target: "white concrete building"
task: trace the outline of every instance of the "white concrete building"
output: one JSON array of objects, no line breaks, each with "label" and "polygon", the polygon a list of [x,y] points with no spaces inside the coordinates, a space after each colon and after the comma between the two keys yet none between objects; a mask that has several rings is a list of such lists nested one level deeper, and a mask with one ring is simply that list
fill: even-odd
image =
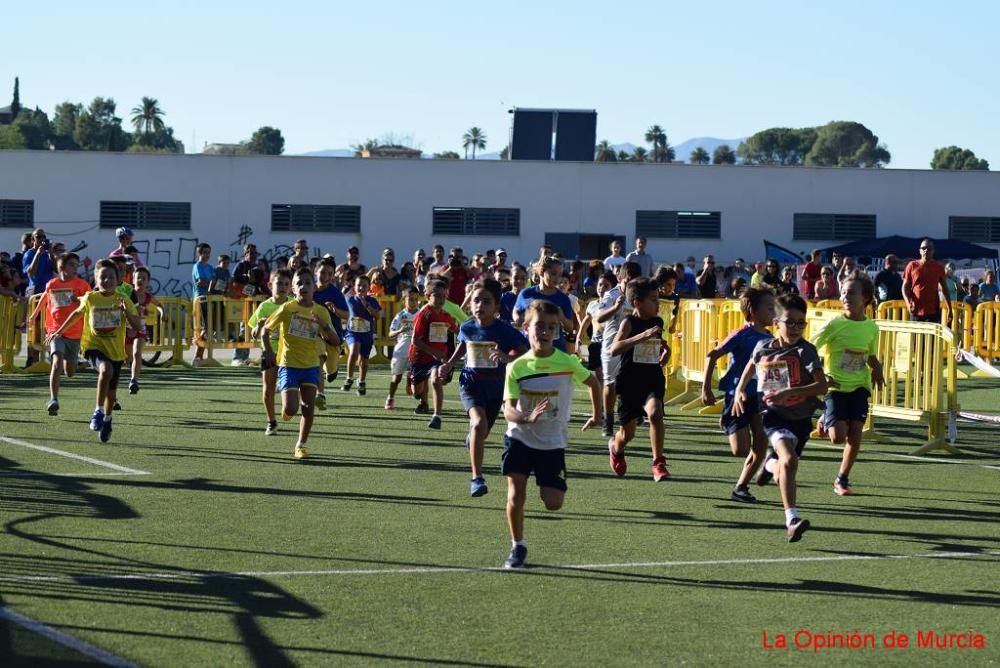
[{"label": "white concrete building", "polygon": [[14,251],[23,232],[38,225],[70,248],[86,242],[82,255],[96,260],[115,247],[114,228],[128,224],[162,294],[188,294],[195,243],[206,241],[218,252],[238,256],[243,241],[254,241],[265,258],[287,253],[295,238],[308,238],[313,254],[333,253],[340,262],[349,246],[358,245],[366,265],[376,261],[383,246],[393,246],[399,265],[418,247],[461,246],[467,253],[503,246],[513,259],[531,260],[546,240],[569,257],[603,257],[612,237],[624,237],[628,251],[637,233],[647,236],[650,252],[659,263],[712,253],[723,261],[763,259],[762,238],[801,252],[864,236],[908,235],[951,236],[1000,247],[1000,177],[999,173],[650,164],[425,160],[372,160],[300,157],[173,155],[30,151],[0,151],[0,248]]}]

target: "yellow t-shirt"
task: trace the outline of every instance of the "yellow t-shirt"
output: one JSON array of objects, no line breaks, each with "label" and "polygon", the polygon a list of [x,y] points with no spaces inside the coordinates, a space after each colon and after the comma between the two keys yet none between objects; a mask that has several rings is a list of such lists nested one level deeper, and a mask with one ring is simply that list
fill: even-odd
[{"label": "yellow t-shirt", "polygon": [[835,379],[839,385],[834,391],[848,393],[860,388],[872,391],[871,371],[868,367],[868,358],[878,354],[879,329],[875,321],[868,319],[857,321],[851,320],[841,315],[830,321],[814,338],[814,344],[824,356],[825,373]]},{"label": "yellow t-shirt", "polygon": [[300,305],[295,301],[290,301],[283,304],[267,318],[266,326],[269,330],[278,332],[277,365],[295,368],[312,368],[320,365],[317,341],[320,337],[320,328],[332,329],[331,318],[326,308],[317,304],[308,307]]},{"label": "yellow t-shirt", "polygon": [[127,313],[138,316],[136,306],[131,300],[117,293],[106,296],[95,290],[80,297],[80,303],[83,308],[84,326],[81,341],[81,351],[96,350],[102,352],[110,361],[122,361],[126,360],[125,339],[127,320],[121,307],[124,303]]}]

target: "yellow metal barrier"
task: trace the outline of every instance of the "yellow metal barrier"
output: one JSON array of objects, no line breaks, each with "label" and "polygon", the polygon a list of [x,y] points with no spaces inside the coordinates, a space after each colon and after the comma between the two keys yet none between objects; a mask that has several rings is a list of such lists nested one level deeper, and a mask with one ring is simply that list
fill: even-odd
[{"label": "yellow metal barrier", "polygon": [[877,308],[876,317],[881,320],[904,321],[911,320],[908,308],[904,300],[891,300],[880,303]]},{"label": "yellow metal barrier", "polygon": [[882,361],[886,383],[884,388],[874,388],[871,414],[875,416],[927,423],[928,427],[928,440],[912,454],[920,455],[940,449],[956,454],[961,452],[947,441],[949,417],[958,413],[955,354],[956,344],[954,332],[940,324],[879,320],[879,347],[878,358]]},{"label": "yellow metal barrier", "polygon": [[178,297],[163,297],[156,300],[163,310],[162,318],[154,308],[147,313],[147,324],[151,330],[144,347],[144,352],[172,352],[172,357],[164,366],[189,366],[183,359],[184,352],[191,347],[193,339],[193,330],[192,301]]},{"label": "yellow metal barrier", "polygon": [[193,319],[196,345],[206,349],[205,358],[199,362],[199,366],[220,366],[219,361],[214,358],[214,350],[219,349],[250,349],[256,346],[250,335],[252,329],[246,324],[259,302],[263,300],[263,296],[232,299],[219,295],[209,295],[193,299]]},{"label": "yellow metal barrier", "polygon": [[974,320],[973,330],[975,352],[992,364],[995,359],[1000,358],[1000,302],[986,302],[978,305],[974,313]]},{"label": "yellow metal barrier", "polygon": [[48,373],[51,367],[46,358],[46,348],[45,344],[47,311],[43,309],[35,319],[31,317],[42,298],[43,294],[35,294],[28,299],[26,313],[26,332],[25,336],[26,348],[35,352],[37,359],[34,363],[24,368],[21,372],[28,373]]},{"label": "yellow metal barrier", "polygon": [[20,305],[14,298],[7,296],[0,296],[0,373],[14,373],[18,371],[14,365],[14,359],[20,350],[21,338],[19,325],[20,315]]},{"label": "yellow metal barrier", "polygon": [[[674,318],[673,312],[674,302],[669,300],[660,300],[658,314],[665,323],[665,336],[671,349],[671,354],[667,363],[664,367],[664,373],[666,377],[665,399],[666,403],[672,398],[685,392],[685,385],[677,378],[680,367],[680,356],[679,352],[681,337],[679,331],[672,334],[667,333]],[[679,327],[680,308],[677,317]]]},{"label": "yellow metal barrier", "polygon": [[666,404],[674,404],[686,401],[681,409],[692,409],[701,406],[700,395],[700,388],[704,378],[704,368],[706,356],[713,348],[717,336],[718,326],[717,321],[718,309],[713,300],[682,300],[679,312],[679,337],[674,339],[678,344],[672,349],[672,357],[677,357],[677,377],[683,384],[682,392],[668,400]]},{"label": "yellow metal barrier", "polygon": [[392,356],[395,340],[388,336],[391,323],[396,314],[403,308],[402,300],[397,297],[384,295],[377,298],[381,309],[376,319],[373,351],[374,353],[370,360],[369,364],[388,365]]},{"label": "yellow metal barrier", "polygon": [[942,306],[943,321],[949,324],[960,346],[966,350],[973,350],[975,345],[974,338],[974,311],[970,305],[962,302],[952,302],[951,308],[946,301]]}]

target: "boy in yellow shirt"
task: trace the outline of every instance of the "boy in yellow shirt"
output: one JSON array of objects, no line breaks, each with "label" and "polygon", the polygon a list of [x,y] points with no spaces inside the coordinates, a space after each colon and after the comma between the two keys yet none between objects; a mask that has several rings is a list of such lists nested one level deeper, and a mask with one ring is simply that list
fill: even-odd
[{"label": "boy in yellow shirt", "polygon": [[[304,266],[295,272],[292,282],[294,301],[286,302],[267,318],[262,335],[264,363],[278,363],[278,388],[282,395],[282,418],[287,421],[302,408],[298,439],[294,451],[295,459],[308,458],[306,444],[313,422],[316,396],[320,381],[320,363],[317,341],[320,337],[331,345],[340,345],[340,340],[333,327],[329,313],[325,307],[314,303],[313,298],[315,286],[312,270]],[[276,356],[271,344],[271,335],[275,331],[278,336],[278,350]]]},{"label": "boy in yellow shirt", "polygon": [[115,263],[108,259],[102,259],[95,264],[95,282],[98,289],[80,297],[78,307],[59,328],[46,337],[47,344],[56,339],[78,319],[84,317],[81,345],[85,358],[98,373],[97,390],[97,405],[90,421],[90,429],[99,432],[101,442],[107,442],[112,432],[112,416],[122,366],[126,358],[125,344],[126,322],[137,332],[142,326],[135,304],[129,299],[116,292],[119,282],[119,276]]}]

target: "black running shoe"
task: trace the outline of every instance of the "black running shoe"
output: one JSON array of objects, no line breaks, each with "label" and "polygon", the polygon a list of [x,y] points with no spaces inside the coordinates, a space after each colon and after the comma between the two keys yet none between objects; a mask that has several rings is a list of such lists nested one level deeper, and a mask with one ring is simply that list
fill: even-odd
[{"label": "black running shoe", "polygon": [[745,487],[735,487],[731,493],[731,499],[734,501],[746,503],[754,503],[758,500],[749,492],[748,488],[744,486]]},{"label": "black running shoe", "polygon": [[505,561],[503,565],[505,569],[517,569],[524,568],[526,564],[527,547],[523,545],[517,545],[512,548],[508,557]]}]

